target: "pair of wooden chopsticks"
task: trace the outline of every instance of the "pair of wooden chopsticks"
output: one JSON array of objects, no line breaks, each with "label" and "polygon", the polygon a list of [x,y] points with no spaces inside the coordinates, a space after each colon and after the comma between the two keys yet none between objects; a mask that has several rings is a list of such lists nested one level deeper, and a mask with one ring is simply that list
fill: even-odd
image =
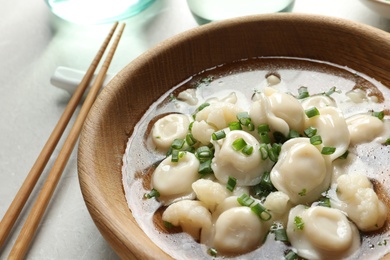
[{"label": "pair of wooden chopsticks", "polygon": [[[107,56],[88,94],[55,162],[23,227],[9,255],[9,259],[18,259],[23,258],[27,251],[32,239],[48,205],[79,136],[82,126],[89,111],[98,94],[124,29],[125,24],[121,24]],[[74,94],[70,100],[58,122],[18,192],[0,223],[0,248],[2,248],[6,239],[10,232],[40,176],[63,133],[90,82],[99,63],[118,25],[116,21],[99,50]]]}]

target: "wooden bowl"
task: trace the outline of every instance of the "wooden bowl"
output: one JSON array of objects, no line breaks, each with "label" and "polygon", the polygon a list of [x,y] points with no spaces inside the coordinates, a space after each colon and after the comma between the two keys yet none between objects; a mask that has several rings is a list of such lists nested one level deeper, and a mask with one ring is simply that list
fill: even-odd
[{"label": "wooden bowl", "polygon": [[101,233],[120,257],[134,259],[171,259],[168,255],[160,250],[144,233],[135,221],[125,199],[122,183],[122,159],[128,139],[135,125],[149,106],[168,90],[193,74],[217,65],[245,58],[264,56],[280,56],[299,57],[325,61],[348,67],[372,77],[390,87],[390,34],[378,29],[349,21],[334,18],[299,14],[270,14],[240,18],[204,25],[174,37],[146,52],[123,69],[100,94],[90,112],[84,126],[81,136],[78,154],[78,167],[81,189],[90,214]]}]

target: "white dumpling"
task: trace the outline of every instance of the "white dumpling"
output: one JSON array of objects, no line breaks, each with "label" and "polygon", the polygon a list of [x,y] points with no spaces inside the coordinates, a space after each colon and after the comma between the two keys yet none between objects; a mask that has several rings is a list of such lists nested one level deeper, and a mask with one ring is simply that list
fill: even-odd
[{"label": "white dumpling", "polygon": [[190,88],[191,89],[187,89],[179,93],[177,99],[178,97],[178,100],[185,102],[190,105],[196,105],[198,102],[198,98],[196,96],[196,89]]},{"label": "white dumpling", "polygon": [[210,211],[214,211],[217,205],[221,203],[229,196],[229,192],[226,188],[226,186],[222,185],[219,183],[211,180],[203,179],[199,179],[192,184],[192,188],[194,191],[198,200],[202,201],[207,207]]},{"label": "white dumpling", "polygon": [[251,122],[256,126],[262,124],[267,124],[267,115],[264,102],[265,102],[263,98],[259,98],[252,102],[248,113],[251,119]]},{"label": "white dumpling", "polygon": [[[284,93],[268,87],[269,88],[265,88],[264,92],[268,99],[269,103],[269,108],[272,113],[277,117],[285,121],[290,129],[295,130],[301,133],[304,129],[305,114],[303,108],[300,102],[296,98],[289,94]],[[283,133],[286,137],[288,133]]]},{"label": "white dumpling", "polygon": [[209,230],[212,224],[211,221],[211,214],[204,204],[202,202],[193,200],[181,200],[170,205],[164,212],[162,216],[162,220],[170,223],[174,226],[180,226],[183,230],[185,232],[189,234],[196,240],[200,239],[200,234],[202,230]]},{"label": "white dumpling", "polygon": [[321,114],[307,119],[305,129],[311,126],[317,129],[317,135],[320,135],[324,146],[333,147],[337,150],[332,154],[328,156],[333,160],[344,154],[347,150],[349,146],[350,142],[350,135],[347,124],[344,118],[342,112],[338,108],[334,107],[326,107],[318,109]]},{"label": "white dumpling", "polygon": [[384,130],[384,123],[379,118],[366,114],[359,114],[346,119],[350,135],[351,140],[351,144],[356,144],[365,142],[369,142],[373,140],[381,134]]},{"label": "white dumpling", "polygon": [[231,253],[238,254],[244,253],[252,250],[261,244],[268,231],[263,225],[259,217],[248,207],[233,207],[223,212],[218,218],[215,224],[215,234],[213,244],[217,251],[227,254]]},{"label": "white dumpling", "polygon": [[216,128],[213,127],[203,120],[201,121],[194,121],[193,125],[192,126],[191,132],[194,138],[202,144],[204,145],[208,145],[210,142],[212,134],[216,131]]},{"label": "white dumpling", "polygon": [[331,197],[331,205],[347,213],[349,218],[357,225],[360,230],[365,231],[371,231],[380,229],[384,224],[387,218],[388,210],[384,203],[379,199],[372,187],[371,183],[365,175],[355,172],[340,176],[337,180],[337,187],[336,198]]},{"label": "white dumpling", "polygon": [[[262,160],[259,150],[260,143],[250,134],[241,130],[235,130],[226,134],[226,137],[223,141],[221,147],[217,147],[215,151],[215,155],[212,161],[212,167],[215,176],[221,183],[226,184],[230,176],[236,178],[238,186],[250,186],[259,183],[262,175],[266,171],[270,169],[271,165],[269,160]],[[232,145],[235,140],[240,138],[243,138],[247,144],[253,147],[253,151],[251,155],[246,155],[239,151],[234,150]]]},{"label": "white dumpling", "polygon": [[347,217],[340,210],[320,206],[308,208],[302,205],[298,205],[290,211],[288,223],[286,231],[292,246],[296,249],[299,256],[308,259],[343,259],[353,254],[360,246],[360,236],[357,229],[352,223],[348,221]]},{"label": "white dumpling", "polygon": [[266,198],[264,202],[264,206],[268,211],[271,215],[273,221],[281,221],[284,225],[287,219],[289,210],[293,207],[292,206],[289,196],[286,194],[280,191],[274,191],[276,192],[271,192]]},{"label": "white dumpling", "polygon": [[194,154],[188,152],[184,152],[184,154],[177,163],[171,161],[172,156],[169,156],[160,163],[154,171],[151,179],[152,187],[157,190],[160,194],[159,200],[165,204],[168,204],[177,199],[184,197],[194,197],[192,187],[192,183],[196,181],[199,177],[198,169],[200,164],[199,161]]},{"label": "white dumpling", "polygon": [[330,97],[326,95],[315,95],[304,99],[301,103],[302,106],[305,110],[313,107],[320,108],[329,107],[327,106],[337,107],[337,105],[335,101]]},{"label": "white dumpling", "polygon": [[313,202],[320,197],[322,192],[326,191],[330,187],[331,173],[331,165],[329,159],[323,156],[319,150],[315,146],[311,144],[308,138],[294,138],[284,143],[282,146],[278,161],[272,169],[270,173],[270,177],[273,184],[276,189],[288,195],[292,203],[297,204],[304,204]]},{"label": "white dumpling", "polygon": [[222,129],[228,127],[229,122],[237,121],[237,114],[244,111],[243,109],[236,105],[228,102],[215,102],[206,107],[197,113],[195,119],[197,121],[202,121],[202,120],[206,122],[210,125],[217,129]]},{"label": "white dumpling", "polygon": [[182,139],[186,136],[190,122],[188,116],[181,114],[170,114],[156,121],[152,129],[152,139],[154,143],[158,149],[164,152],[168,151],[172,143],[176,139]]}]

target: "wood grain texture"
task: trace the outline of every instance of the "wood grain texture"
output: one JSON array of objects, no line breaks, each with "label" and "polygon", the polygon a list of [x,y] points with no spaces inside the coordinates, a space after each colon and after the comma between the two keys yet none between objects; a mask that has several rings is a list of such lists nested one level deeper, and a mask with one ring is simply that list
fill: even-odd
[{"label": "wood grain texture", "polygon": [[78,156],[78,168],[81,188],[88,208],[93,219],[100,231],[120,257],[127,259],[170,259],[142,231],[136,223],[127,205],[122,186],[122,159],[127,141],[133,130],[134,126],[152,102],[156,100],[169,89],[195,73],[217,65],[245,58],[264,56],[286,56],[322,60],[351,68],[372,77],[390,87],[390,75],[388,71],[390,64],[390,34],[375,28],[336,18],[298,14],[271,14],[254,16],[213,23],[199,27],[174,37],[146,52],[123,69],[108,85],[102,92],[92,108],[84,125],[80,140]]}]

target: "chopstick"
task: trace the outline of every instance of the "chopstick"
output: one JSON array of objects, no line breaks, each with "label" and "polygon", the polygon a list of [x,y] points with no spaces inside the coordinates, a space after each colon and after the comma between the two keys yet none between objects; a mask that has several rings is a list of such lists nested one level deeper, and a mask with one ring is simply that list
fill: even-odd
[{"label": "chopstick", "polygon": [[[86,117],[95,100],[103,82],[108,69],[126,24],[121,24],[121,25],[108,54],[89,92],[71,129],[45,182],[41,190],[35,203],[32,208],[9,255],[9,259],[18,259],[23,258],[28,249],[37,228],[43,216],[61,176],[79,136],[81,130]],[[117,22],[112,29],[104,44],[103,45],[107,46],[116,28]],[[97,66],[95,59],[90,66]],[[98,51],[103,55],[105,48]]]},{"label": "chopstick", "polygon": [[76,108],[89,84],[100,61],[117,27],[118,23],[117,21],[111,29],[109,33],[106,37],[100,48],[79,85],[69,101],[63,113],[52,132],[45,144],[34,164],[5,214],[0,224],[0,249],[4,244],[6,239],[20,214],[38,180],[60,139]]}]

